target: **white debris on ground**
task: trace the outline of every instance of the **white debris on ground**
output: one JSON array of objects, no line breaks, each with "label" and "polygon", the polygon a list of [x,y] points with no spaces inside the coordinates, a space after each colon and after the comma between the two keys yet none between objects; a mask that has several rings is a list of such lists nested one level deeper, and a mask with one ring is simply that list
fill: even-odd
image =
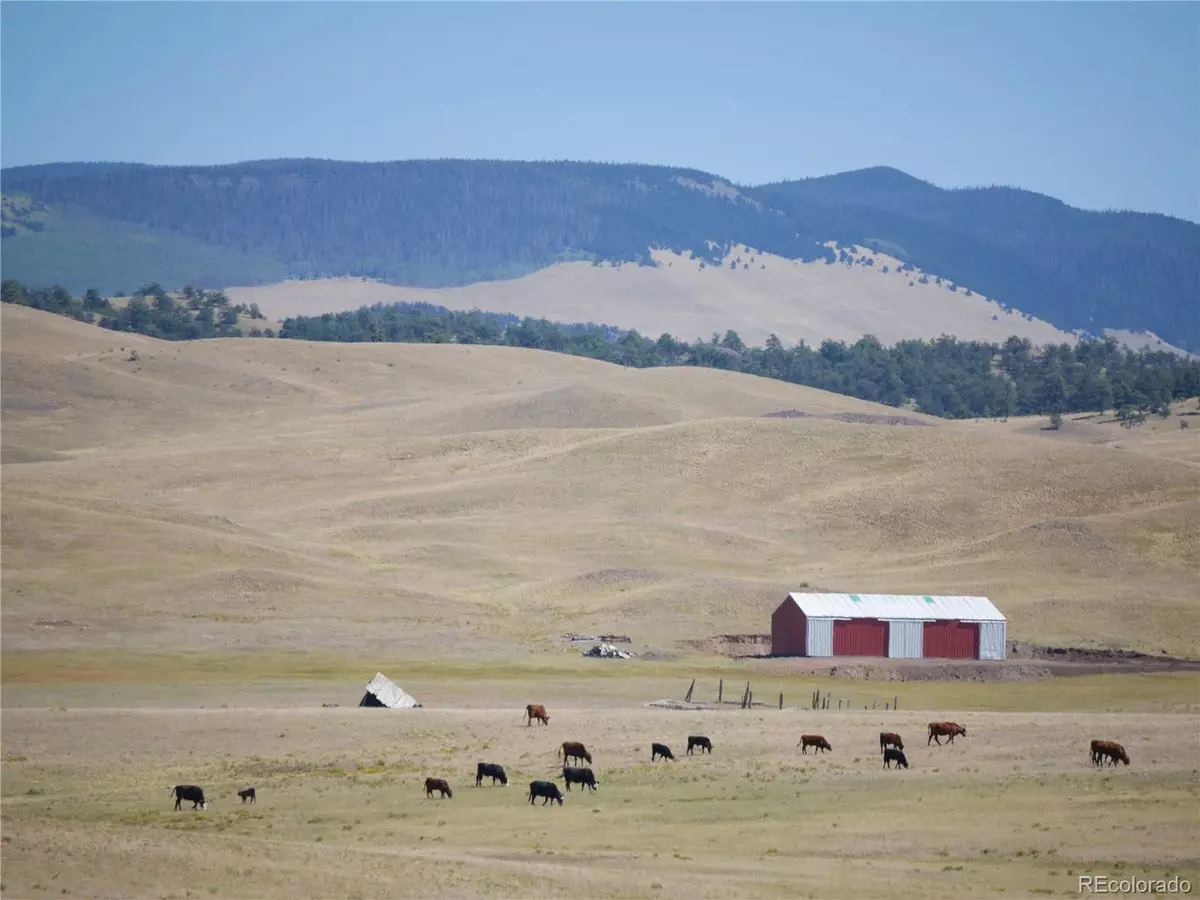
[{"label": "white debris on ground", "polygon": [[630,659],[633,654],[628,651],[619,649],[611,644],[602,643],[593,646],[588,650],[583,652],[582,655],[588,657]]}]

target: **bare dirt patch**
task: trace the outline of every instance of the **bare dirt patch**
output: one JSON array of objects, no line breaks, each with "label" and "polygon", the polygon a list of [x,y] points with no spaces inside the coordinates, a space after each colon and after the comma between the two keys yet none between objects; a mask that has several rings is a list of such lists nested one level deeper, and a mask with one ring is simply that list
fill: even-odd
[{"label": "bare dirt patch", "polygon": [[871,681],[1024,681],[1048,678],[1104,674],[1142,674],[1200,670],[1200,660],[1117,650],[1049,647],[1022,642],[1011,642],[1007,659],[994,661],[904,660],[881,660],[873,658],[840,658],[836,660],[795,657],[777,657],[770,654],[771,636],[767,634],[723,634],[704,639],[679,641],[680,645],[693,650],[739,659],[770,659],[772,673],[807,674]]}]

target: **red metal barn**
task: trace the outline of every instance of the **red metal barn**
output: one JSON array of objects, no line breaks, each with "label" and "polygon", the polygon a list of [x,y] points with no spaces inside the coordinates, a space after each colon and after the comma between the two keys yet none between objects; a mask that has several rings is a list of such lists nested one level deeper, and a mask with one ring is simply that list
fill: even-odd
[{"label": "red metal barn", "polygon": [[783,656],[978,659],[1004,659],[1006,646],[1006,618],[986,597],[832,594],[811,594],[791,593],[772,614],[772,654]]}]

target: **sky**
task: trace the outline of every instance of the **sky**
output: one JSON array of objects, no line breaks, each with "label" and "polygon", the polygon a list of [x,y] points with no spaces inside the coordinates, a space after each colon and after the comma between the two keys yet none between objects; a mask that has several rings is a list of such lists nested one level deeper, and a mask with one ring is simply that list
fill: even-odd
[{"label": "sky", "polygon": [[944,187],[1004,184],[1044,193],[1081,208],[1159,212],[1200,222],[1200,4],[1185,2],[840,2],[348,2],[25,2],[0,3],[0,165],[96,160],[205,165],[284,156],[380,160],[423,158],[563,159],[652,163],[701,169],[743,184],[816,176],[877,165],[889,165]]}]

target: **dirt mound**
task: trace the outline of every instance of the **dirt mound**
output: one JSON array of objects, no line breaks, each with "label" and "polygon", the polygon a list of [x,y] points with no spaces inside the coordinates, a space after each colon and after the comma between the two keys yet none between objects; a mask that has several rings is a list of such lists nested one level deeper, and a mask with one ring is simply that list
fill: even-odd
[{"label": "dirt mound", "polygon": [[684,640],[677,642],[682,646],[703,652],[709,652],[734,657],[749,657],[768,656],[771,651],[771,634],[722,634],[703,639]]},{"label": "dirt mound", "polygon": [[1010,642],[1008,658],[1012,660],[1020,659],[1041,660],[1075,664],[1116,665],[1153,670],[1200,669],[1200,660],[1171,657],[1163,651],[1156,655],[1127,650],[1068,648],[1044,646],[1020,642]]}]

